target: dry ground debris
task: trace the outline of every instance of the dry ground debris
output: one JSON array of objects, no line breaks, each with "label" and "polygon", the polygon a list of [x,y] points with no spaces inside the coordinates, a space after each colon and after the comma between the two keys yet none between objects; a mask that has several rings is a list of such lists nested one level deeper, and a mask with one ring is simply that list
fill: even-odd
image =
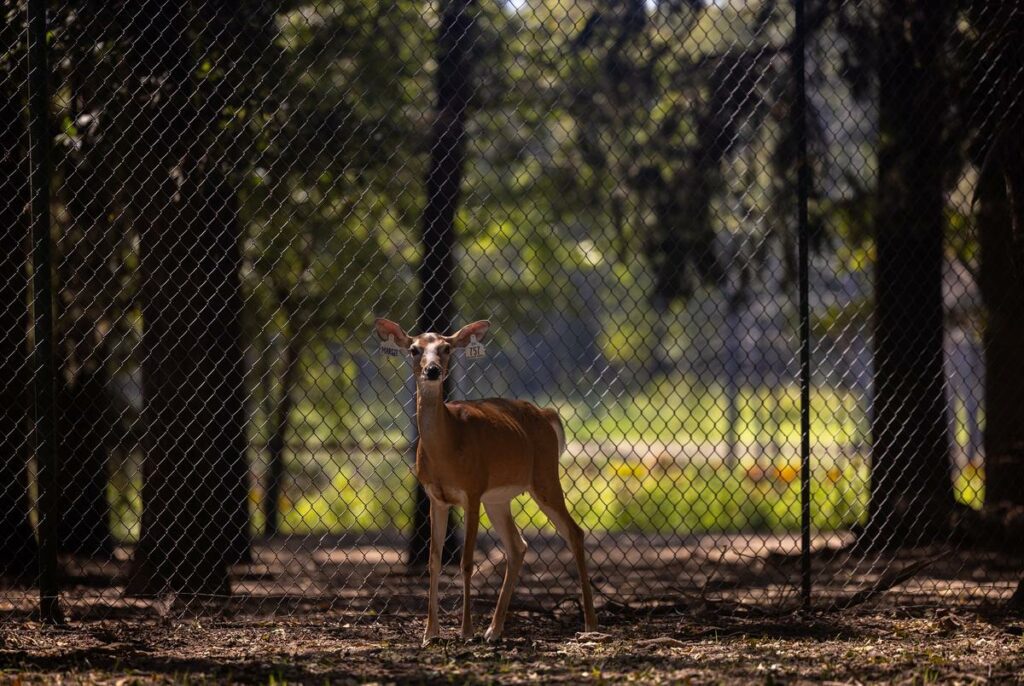
[{"label": "dry ground debris", "polygon": [[456,639],[454,616],[447,617],[445,638],[424,650],[418,646],[423,621],[413,614],[376,617],[336,615],[250,619],[208,617],[81,621],[59,629],[28,621],[4,624],[0,630],[0,680],[9,683],[124,684],[235,683],[245,684],[403,683],[567,683],[707,683],[1024,683],[1024,620],[995,613],[959,611],[879,609],[820,616],[737,617],[677,614],[643,617],[608,616],[599,633],[576,635],[577,618],[570,612],[553,616],[523,612],[510,616],[507,639],[495,645]]}]

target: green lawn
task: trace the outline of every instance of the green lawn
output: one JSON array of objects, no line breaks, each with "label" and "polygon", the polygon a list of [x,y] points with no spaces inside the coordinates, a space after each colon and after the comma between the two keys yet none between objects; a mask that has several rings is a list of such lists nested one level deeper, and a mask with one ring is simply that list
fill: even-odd
[{"label": "green lawn", "polygon": [[[682,465],[598,457],[577,462],[565,460],[562,480],[572,510],[583,526],[592,531],[676,534],[737,531],[782,532],[799,529],[799,462],[780,458],[773,461],[744,459],[734,467],[690,464]],[[402,453],[369,452],[358,459],[340,459],[326,451],[293,457],[292,465],[303,464],[305,468],[293,474],[282,503],[285,533],[361,532],[408,528],[415,480]],[[853,458],[844,463],[812,470],[812,521],[817,530],[843,530],[862,519],[867,509],[868,468],[863,459]],[[132,480],[133,496],[116,495],[114,517],[119,537],[130,540],[137,535],[139,510],[138,481]],[[955,486],[959,501],[979,508],[983,497],[981,471],[970,467],[957,474]],[[517,521],[527,529],[548,527],[546,519],[528,496],[519,497],[514,506]],[[261,488],[252,492],[255,531],[262,529]]]},{"label": "green lawn", "polygon": [[[738,392],[735,434],[730,442],[726,396],[720,387],[698,386],[684,378],[655,385],[646,392],[627,399],[607,398],[540,402],[560,409],[571,441],[561,477],[571,508],[585,529],[596,531],[676,534],[743,531],[784,532],[799,528],[799,407],[797,387],[743,388]],[[312,404],[296,407],[294,448],[287,458],[288,476],[282,505],[285,533],[360,532],[409,528],[415,482],[406,456],[404,430],[407,421],[398,402],[365,407],[361,412],[318,413]],[[843,530],[862,520],[867,508],[869,472],[865,454],[868,428],[860,400],[852,394],[820,389],[812,394],[812,521],[817,530]],[[119,471],[112,480],[111,495],[116,535],[131,541],[138,533],[140,476]],[[983,473],[969,465],[956,473],[954,486],[959,501],[978,508],[983,500]],[[529,529],[549,526],[535,504],[525,495],[515,502],[516,521]],[[254,530],[262,530],[262,488],[257,484],[251,495]],[[348,436],[347,449],[325,447],[338,444],[338,436]],[[266,456],[255,449],[251,459],[258,465]],[[732,442],[733,455],[724,447]]]}]

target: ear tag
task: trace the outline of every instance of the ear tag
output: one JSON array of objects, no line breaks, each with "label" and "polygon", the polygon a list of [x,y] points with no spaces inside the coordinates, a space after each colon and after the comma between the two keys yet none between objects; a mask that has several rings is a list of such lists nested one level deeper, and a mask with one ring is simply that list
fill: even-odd
[{"label": "ear tag", "polygon": [[470,339],[470,343],[466,345],[465,350],[467,359],[479,359],[485,357],[485,348],[483,344],[478,341],[476,336],[474,334]]},{"label": "ear tag", "polygon": [[379,347],[379,352],[384,355],[392,357],[403,357],[406,351],[399,347],[395,341],[393,335],[389,335],[386,341],[381,340]]}]

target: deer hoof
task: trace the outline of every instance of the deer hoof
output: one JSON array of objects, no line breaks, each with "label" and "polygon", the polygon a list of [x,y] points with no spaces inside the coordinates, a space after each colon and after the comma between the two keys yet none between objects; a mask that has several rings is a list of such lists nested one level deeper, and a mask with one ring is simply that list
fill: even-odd
[{"label": "deer hoof", "polygon": [[501,637],[501,631],[496,629],[492,626],[487,629],[484,635],[484,641],[490,643],[499,640]]}]

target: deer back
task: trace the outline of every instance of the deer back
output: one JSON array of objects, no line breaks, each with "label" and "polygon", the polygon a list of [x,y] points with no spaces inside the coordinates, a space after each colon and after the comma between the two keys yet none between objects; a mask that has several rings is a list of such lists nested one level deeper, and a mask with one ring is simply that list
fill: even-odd
[{"label": "deer back", "polygon": [[559,438],[551,422],[551,415],[558,416],[551,410],[546,410],[524,401],[494,398],[480,400],[451,402],[446,405],[453,422],[452,440],[446,455],[428,455],[421,441],[417,456],[417,474],[423,484],[445,484],[445,491],[452,491],[443,499],[454,502],[463,500],[466,493],[485,500],[488,493],[522,492],[531,488],[537,460],[557,460]]}]

